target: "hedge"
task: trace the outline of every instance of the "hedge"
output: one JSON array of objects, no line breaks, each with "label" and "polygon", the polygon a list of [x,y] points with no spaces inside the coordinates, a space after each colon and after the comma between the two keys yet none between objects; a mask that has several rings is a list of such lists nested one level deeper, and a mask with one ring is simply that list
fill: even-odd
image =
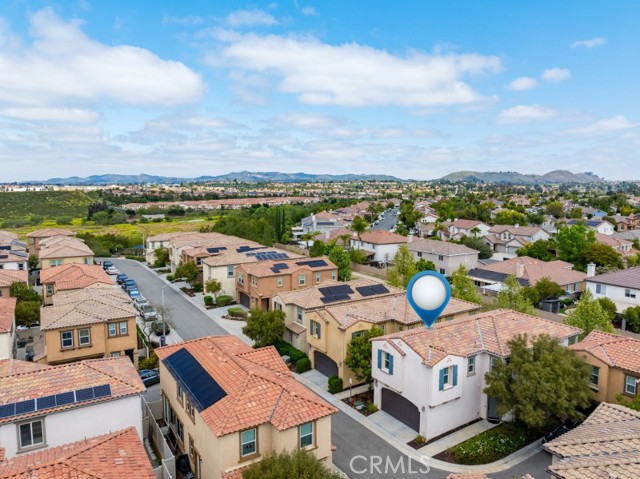
[{"label": "hedge", "polygon": [[125,258],[129,260],[132,260],[140,262],[144,262],[146,261],[145,258],[140,256],[126,255]]},{"label": "hedge", "polygon": [[299,359],[295,364],[297,373],[303,373],[310,370],[311,368],[311,363],[309,359],[309,358],[304,357],[306,358]]},{"label": "hedge", "polygon": [[282,340],[278,340],[274,345],[278,351],[281,356],[288,356],[292,363],[296,364],[300,360],[308,357],[305,353],[299,350],[290,344]]},{"label": "hedge", "polygon": [[233,298],[230,296],[226,295],[222,295],[217,297],[216,301],[216,305],[220,307],[228,305],[234,302]]},{"label": "hedge", "polygon": [[214,301],[213,297],[209,295],[205,295],[203,299],[206,306],[213,306],[214,302]]},{"label": "hedge", "polygon": [[231,316],[235,318],[239,318],[246,319],[248,315],[246,311],[243,309],[239,307],[232,307],[228,309],[227,313]]},{"label": "hedge", "polygon": [[342,379],[338,376],[333,376],[328,379],[328,389],[331,394],[335,394],[341,392],[343,389],[343,384]]}]

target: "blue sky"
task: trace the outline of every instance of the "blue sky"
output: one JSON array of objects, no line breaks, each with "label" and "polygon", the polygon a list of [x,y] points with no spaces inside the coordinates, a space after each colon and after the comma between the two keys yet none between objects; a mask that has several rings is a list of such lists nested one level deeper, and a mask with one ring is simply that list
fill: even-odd
[{"label": "blue sky", "polygon": [[604,2],[588,1],[377,1],[185,2],[153,0],[65,1],[5,0],[0,5],[0,156],[4,181],[110,173],[192,176],[220,174],[238,170],[322,173],[388,173],[402,178],[433,179],[458,170],[544,172],[556,169],[592,171],[608,179],[638,179],[640,140],[639,87],[640,3],[633,1]]}]

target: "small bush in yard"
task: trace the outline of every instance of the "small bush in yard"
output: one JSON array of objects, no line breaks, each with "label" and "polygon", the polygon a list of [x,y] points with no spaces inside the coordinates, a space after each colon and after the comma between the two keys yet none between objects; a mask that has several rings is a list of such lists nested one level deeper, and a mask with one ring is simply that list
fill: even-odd
[{"label": "small bush in yard", "polygon": [[143,358],[139,359],[139,369],[154,369],[158,368],[158,358],[155,352],[153,351],[152,351],[149,358]]},{"label": "small bush in yard", "polygon": [[369,403],[368,405],[367,403],[367,412],[371,414],[372,414],[378,411],[378,407],[373,403]]},{"label": "small bush in yard", "polygon": [[198,293],[203,291],[203,287],[202,283],[195,283],[193,286],[193,288],[194,292],[198,292]]},{"label": "small bush in yard", "polygon": [[282,340],[280,340],[274,344],[278,352],[281,356],[288,356],[293,364],[297,363],[301,359],[309,357],[305,353],[296,348],[292,345]]},{"label": "small bush in yard", "polygon": [[338,376],[333,376],[328,379],[328,389],[331,394],[335,394],[341,392],[343,389],[342,379]]},{"label": "small bush in yard", "polygon": [[203,299],[206,306],[213,306],[214,302],[213,297],[209,295],[205,295]]},{"label": "small bush in yard", "polygon": [[230,296],[226,295],[222,295],[217,297],[216,301],[216,305],[222,307],[220,306],[225,306],[230,304],[233,302],[233,298]]},{"label": "small bush in yard", "polygon": [[422,444],[426,443],[426,439],[425,437],[421,435],[417,435],[414,440],[416,444]]},{"label": "small bush in yard", "polygon": [[301,359],[300,359],[295,363],[297,372],[299,373],[303,373],[310,370],[311,368],[311,364],[309,359],[307,358],[303,358]]},{"label": "small bush in yard", "polygon": [[175,277],[173,274],[170,274],[166,276],[166,280],[172,282],[170,281],[174,281]]},{"label": "small bush in yard", "polygon": [[469,465],[490,463],[502,458],[518,450],[534,439],[530,437],[525,426],[516,424],[509,422],[505,422],[495,427],[482,433],[448,450],[454,455],[456,463]]},{"label": "small bush in yard", "polygon": [[247,312],[241,308],[239,307],[233,307],[228,309],[228,315],[229,315],[235,318],[239,318],[246,319],[247,317]]}]

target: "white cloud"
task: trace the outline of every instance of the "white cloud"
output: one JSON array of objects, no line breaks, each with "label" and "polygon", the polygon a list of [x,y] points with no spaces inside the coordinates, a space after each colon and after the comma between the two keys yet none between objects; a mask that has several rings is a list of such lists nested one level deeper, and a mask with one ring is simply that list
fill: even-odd
[{"label": "white cloud", "polygon": [[613,117],[602,119],[583,127],[574,128],[566,131],[566,133],[578,135],[599,135],[622,130],[638,127],[639,125],[633,123],[623,115],[618,115]]},{"label": "white cloud", "polygon": [[463,81],[463,77],[498,72],[502,67],[500,58],[475,54],[432,54],[412,53],[404,58],[384,51],[353,43],[336,46],[323,43],[314,38],[295,38],[272,35],[266,36],[248,34],[223,37],[229,43],[216,52],[209,55],[208,62],[219,67],[221,60],[233,67],[272,76],[280,80],[278,85],[280,92],[296,94],[302,103],[317,105],[335,105],[351,107],[397,105],[412,107],[419,107],[466,104],[483,100],[483,96]]},{"label": "white cloud", "polygon": [[184,16],[180,17],[174,16],[169,16],[165,15],[162,19],[162,23],[165,24],[190,25],[198,25],[204,23],[204,18],[199,16]]},{"label": "white cloud", "polygon": [[65,105],[69,102],[95,102],[107,100],[134,105],[156,105],[171,106],[198,101],[206,88],[201,76],[179,62],[163,60],[147,50],[126,45],[113,47],[102,44],[87,37],[81,30],[79,21],[65,22],[55,15],[51,9],[45,9],[31,15],[29,34],[32,40],[30,44],[21,44],[0,50],[0,101],[37,107]]},{"label": "white cloud", "polygon": [[300,12],[304,15],[306,16],[310,16],[319,15],[313,6],[304,6],[306,7],[301,8]]},{"label": "white cloud", "polygon": [[575,48],[582,47],[590,49],[595,47],[604,45],[607,43],[607,39],[603,37],[596,37],[592,39],[577,41],[570,45],[570,48],[574,49]]},{"label": "white cloud", "polygon": [[238,10],[229,14],[226,19],[226,23],[233,28],[243,27],[264,26],[271,26],[277,24],[276,19],[271,15],[259,9],[254,9],[252,10]]},{"label": "white cloud", "polygon": [[552,68],[546,70],[542,73],[541,78],[545,81],[554,83],[558,83],[567,80],[571,78],[571,74],[570,70],[561,68]]},{"label": "white cloud", "polygon": [[88,123],[96,121],[99,117],[97,113],[90,110],[75,108],[48,108],[30,107],[28,108],[8,108],[0,109],[0,116],[19,120],[38,121],[73,122],[74,123]]},{"label": "white cloud", "polygon": [[284,127],[304,129],[322,129],[334,127],[344,124],[344,121],[332,116],[312,113],[290,113],[288,114],[278,116],[270,120],[270,122],[278,125]]},{"label": "white cloud", "polygon": [[498,116],[497,122],[503,124],[520,123],[534,121],[541,121],[551,119],[557,115],[557,111],[551,108],[538,105],[519,105],[502,111]]},{"label": "white cloud", "polygon": [[520,91],[527,90],[535,88],[538,84],[537,80],[533,78],[524,76],[515,79],[506,87],[515,91]]}]

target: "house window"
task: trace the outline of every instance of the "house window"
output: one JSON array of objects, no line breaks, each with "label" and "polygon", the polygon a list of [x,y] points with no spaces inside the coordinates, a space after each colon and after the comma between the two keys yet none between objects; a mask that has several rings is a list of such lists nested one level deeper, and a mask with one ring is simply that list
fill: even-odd
[{"label": "house window", "polygon": [[306,276],[304,274],[300,274],[299,277],[299,285],[302,286],[306,284]]},{"label": "house window", "polygon": [[81,346],[86,346],[91,344],[91,341],[90,328],[83,328],[78,330],[78,334],[79,344]]},{"label": "house window", "polygon": [[46,288],[47,295],[52,295],[54,291],[53,285],[47,283]]},{"label": "house window", "polygon": [[302,424],[299,428],[299,446],[301,449],[313,446],[314,442],[314,438],[313,421],[308,423]]},{"label": "house window", "polygon": [[602,294],[602,295],[606,294],[606,285],[601,284],[597,284],[596,287],[596,293],[598,294]]},{"label": "house window", "polygon": [[467,371],[467,375],[474,375],[475,373],[476,367],[475,369],[476,356],[471,356],[468,358]]},{"label": "house window", "polygon": [[599,368],[594,366],[593,365],[591,369],[590,384],[594,386],[598,386],[599,376]]},{"label": "house window", "polygon": [[234,274],[234,266],[230,265],[232,266],[227,266],[227,278],[233,278]]},{"label": "house window", "polygon": [[378,350],[378,369],[379,369],[393,376],[394,362],[393,355],[385,351]]},{"label": "house window", "polygon": [[628,298],[636,298],[636,291],[631,289],[625,289],[625,297]]},{"label": "house window", "polygon": [[89,258],[85,258],[84,261],[86,265],[89,265],[90,264],[90,260]]},{"label": "house window", "polygon": [[195,409],[192,404],[190,400],[187,398],[185,402],[186,402],[186,404],[185,408],[187,412],[187,413],[193,422],[195,422]]},{"label": "house window", "polygon": [[572,345],[577,343],[578,336],[572,336],[568,338],[568,345]]},{"label": "house window", "polygon": [[335,281],[337,278],[337,274],[336,270],[332,270],[331,275],[331,279]]},{"label": "house window", "polygon": [[625,378],[625,393],[631,395],[635,395],[637,391],[637,380],[636,378],[632,376],[626,375]]},{"label": "house window", "polygon": [[182,403],[183,405],[183,391],[180,384],[178,383],[176,383],[176,396],[181,405]]},{"label": "house window", "polygon": [[452,366],[440,369],[439,374],[439,390],[441,391],[453,387],[457,386],[457,380],[458,368],[457,364]]},{"label": "house window", "polygon": [[20,449],[29,448],[44,444],[44,428],[43,419],[20,424],[19,425],[19,435]]},{"label": "house window", "polygon": [[303,308],[298,306],[297,309],[297,317],[296,315],[297,322],[302,323],[303,323]]},{"label": "house window", "polygon": [[18,269],[20,270],[24,270],[25,268],[25,267],[24,263],[19,263],[18,265]]},{"label": "house window", "polygon": [[117,351],[119,352],[113,352],[109,355],[113,358],[117,358],[121,356],[121,352]]},{"label": "house window", "polygon": [[277,279],[277,286],[279,287],[283,286],[283,278],[282,276],[278,276]]},{"label": "house window", "polygon": [[446,275],[445,270],[444,268],[440,268],[440,271],[439,269],[440,274]]},{"label": "house window", "polygon": [[318,283],[321,281],[321,274],[320,272],[316,272],[315,275],[315,282]]},{"label": "house window", "polygon": [[417,254],[418,257],[421,258],[422,258],[423,255],[422,252],[418,251]]},{"label": "house window", "polygon": [[251,282],[252,286],[257,287],[258,280],[257,276],[252,275],[251,278]]},{"label": "house window", "polygon": [[310,323],[310,332],[311,336],[315,337],[318,339],[322,338],[321,337],[321,326],[319,322],[311,320]]},{"label": "house window", "polygon": [[364,335],[364,331],[357,331],[352,333],[352,340],[356,338]]},{"label": "house window", "polygon": [[127,321],[123,321],[118,323],[108,323],[108,333],[109,337],[124,336],[128,334],[128,325]]},{"label": "house window", "polygon": [[241,432],[241,457],[245,457],[257,453],[257,431],[255,428]]},{"label": "house window", "polygon": [[492,371],[495,367],[497,363],[501,361],[499,358],[492,356],[490,358],[490,371]]},{"label": "house window", "polygon": [[115,323],[109,323],[108,326],[108,333],[109,337],[117,336],[117,324]]},{"label": "house window", "polygon": [[61,345],[62,349],[68,348],[72,348],[73,346],[73,331],[63,331],[60,333],[61,341]]},{"label": "house window", "polygon": [[444,256],[443,255],[439,255],[438,258],[439,261],[443,261],[444,260]]},{"label": "house window", "polygon": [[238,284],[243,285],[244,283],[244,277],[243,273],[238,273]]}]

